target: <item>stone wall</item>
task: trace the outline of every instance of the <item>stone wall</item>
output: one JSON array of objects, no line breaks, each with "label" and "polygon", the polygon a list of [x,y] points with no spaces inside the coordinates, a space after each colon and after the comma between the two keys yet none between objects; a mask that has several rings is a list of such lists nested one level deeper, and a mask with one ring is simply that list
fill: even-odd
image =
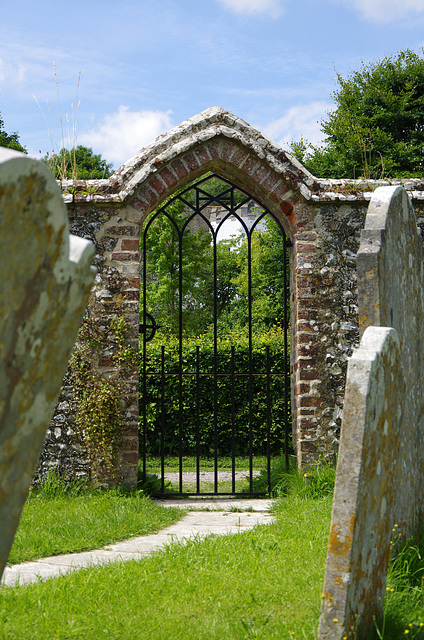
[{"label": "stone wall", "polygon": [[349,361],[342,431],[323,595],[323,604],[319,637],[328,640],[365,637],[382,611],[392,531],[396,531],[396,540],[401,543],[420,534],[424,508],[423,489],[424,467],[424,391],[422,383],[422,362],[424,347],[424,257],[421,234],[417,233],[416,216],[405,190],[397,186],[375,191],[369,207],[357,257],[358,297],[361,343]]},{"label": "stone wall", "polygon": [[[131,326],[131,345],[138,350],[138,337],[139,315],[138,309],[139,291],[139,276],[138,253],[140,226],[127,223],[116,211],[114,207],[76,206],[72,203],[68,205],[69,227],[74,234],[91,240],[95,246],[95,256],[93,262],[97,269],[97,273],[86,312],[95,320],[99,327],[108,326],[115,315],[123,315]],[[45,445],[35,477],[35,482],[45,477],[49,469],[53,468],[70,480],[90,477],[90,462],[75,432],[75,405],[72,386],[72,375],[68,369],[47,435]],[[122,400],[124,407],[126,424],[123,436],[123,449],[121,453],[121,469],[119,474],[124,482],[135,484],[137,477],[138,427],[138,373],[136,363],[127,381]],[[103,376],[113,373],[112,358],[113,344],[105,344],[96,366]],[[114,265],[117,255],[122,263],[120,270]]]},{"label": "stone wall", "polygon": [[[147,147],[126,163],[108,180],[63,184],[72,232],[91,239],[96,243],[96,265],[99,270],[89,307],[99,323],[106,322],[115,314],[124,314],[133,328],[134,345],[137,339],[139,283],[139,235],[145,216],[173,193],[210,170],[239,185],[271,211],[280,221],[293,245],[291,252],[291,361],[293,434],[299,464],[312,462],[321,453],[331,457],[337,450],[342,415],[347,358],[359,341],[356,274],[356,254],[369,200],[373,191],[382,181],[319,180],[310,174],[285,151],[244,122],[220,108],[212,108],[185,122]],[[133,482],[136,474],[138,408],[137,403],[137,372],[134,367],[126,396],[128,423],[123,454],[123,475]],[[416,179],[403,182],[416,203],[419,224],[423,223],[424,185]],[[106,352],[100,357],[99,366],[107,375],[110,358]]]},{"label": "stone wall", "polygon": [[91,473],[89,460],[75,430],[76,414],[72,383],[70,379],[70,372],[68,371],[63,381],[60,393],[47,433],[34,479],[33,484],[43,481],[48,477],[49,472],[53,471],[65,480],[74,481],[90,479]]}]

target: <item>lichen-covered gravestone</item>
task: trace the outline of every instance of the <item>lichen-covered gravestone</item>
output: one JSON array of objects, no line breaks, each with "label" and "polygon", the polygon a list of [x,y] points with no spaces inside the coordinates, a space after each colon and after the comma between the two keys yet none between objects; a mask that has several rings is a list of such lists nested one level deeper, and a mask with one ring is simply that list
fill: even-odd
[{"label": "lichen-covered gravestone", "polygon": [[6,562],[31,480],[40,454],[48,424],[91,289],[95,273],[91,265],[93,247],[90,241],[69,235],[67,214],[60,191],[50,171],[43,164],[15,151],[0,148],[0,438],[0,578]]},{"label": "lichen-covered gravestone", "polygon": [[424,387],[422,376],[424,329],[423,250],[411,202],[402,187],[381,187],[375,191],[370,203],[357,257],[359,320],[363,334],[359,349],[355,350],[348,364],[344,411],[323,593],[323,603],[319,631],[320,640],[358,639],[364,637],[382,613],[392,530],[398,531],[405,540],[417,532],[424,513]]}]

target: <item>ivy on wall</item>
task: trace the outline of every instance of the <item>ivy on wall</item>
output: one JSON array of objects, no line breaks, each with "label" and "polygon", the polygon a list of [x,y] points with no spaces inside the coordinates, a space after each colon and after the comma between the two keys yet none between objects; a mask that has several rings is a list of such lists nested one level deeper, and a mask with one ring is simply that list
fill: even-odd
[{"label": "ivy on wall", "polygon": [[[123,394],[123,381],[126,377],[126,368],[135,361],[137,355],[129,341],[129,329],[124,317],[114,317],[108,326],[98,326],[88,314],[83,321],[76,346],[70,361],[75,398],[77,403],[76,416],[76,430],[91,459],[92,469],[97,480],[118,481],[118,458],[124,424],[124,418],[122,402]],[[114,372],[103,376],[97,365],[100,353],[110,353],[110,367]]]}]

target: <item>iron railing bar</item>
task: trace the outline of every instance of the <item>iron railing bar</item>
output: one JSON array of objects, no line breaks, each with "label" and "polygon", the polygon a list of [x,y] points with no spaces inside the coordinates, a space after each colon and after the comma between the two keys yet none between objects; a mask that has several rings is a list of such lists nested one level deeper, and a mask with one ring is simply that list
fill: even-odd
[{"label": "iron railing bar", "polygon": [[252,249],[250,232],[247,233],[248,255],[248,336],[248,370],[249,374],[248,381],[248,407],[249,441],[249,489],[251,493],[253,489],[253,415],[252,417],[253,407],[252,371],[253,367],[252,358],[252,293],[251,289],[252,285],[251,254]]},{"label": "iron railing bar", "polygon": [[[215,493],[218,493],[218,379],[217,375],[218,365],[218,334],[217,327],[217,296],[214,294],[214,419],[214,454],[215,458],[214,463],[214,489]],[[213,289],[215,293],[217,289],[217,246],[216,239],[214,236],[213,251],[213,273],[214,285]]]},{"label": "iron railing bar", "polygon": [[235,217],[237,221],[238,222],[239,222],[243,230],[246,234],[246,236],[249,232],[249,229],[241,217],[237,214],[235,209],[230,208],[228,214],[222,218],[218,225],[217,226],[215,232],[216,230],[217,234],[220,229],[231,216]]},{"label": "iron railing bar", "polygon": [[[248,372],[234,372],[234,376],[237,377],[239,376],[246,377],[250,376],[255,377],[263,377],[269,375],[265,372],[262,373],[258,372],[252,372],[251,374]],[[219,377],[231,377],[232,373],[230,372],[217,372],[216,375]],[[272,371],[268,374],[272,376],[282,377],[286,375],[286,372],[272,372]],[[183,372],[182,376],[195,376],[197,375],[196,371],[192,372]],[[198,376],[214,376],[215,374],[214,372],[206,373],[199,372]],[[147,376],[151,376],[162,375],[162,372],[150,372],[146,373]],[[179,372],[175,373],[169,372],[165,372],[165,376],[179,376]]]},{"label": "iron railing bar", "polygon": [[268,493],[271,494],[271,448],[270,444],[271,438],[271,404],[270,381],[269,371],[270,369],[270,348],[268,344],[266,347],[266,366],[268,374],[266,380],[266,394],[267,416],[267,475]]},{"label": "iron railing bar", "polygon": [[194,205],[193,205],[187,200],[181,196],[180,195],[178,199],[187,206],[194,211],[196,211],[197,207]]},{"label": "iron railing bar", "polygon": [[161,381],[161,449],[161,491],[164,492],[165,490],[165,441],[166,417],[165,390],[165,348],[163,345],[161,348],[161,355],[162,373],[163,373]]},{"label": "iron railing bar", "polygon": [[[191,191],[196,190],[202,190],[206,195],[210,196],[207,191],[201,189],[200,185],[205,183],[212,178],[216,178],[221,182],[230,186],[223,193],[228,193],[231,189],[235,187],[239,193],[243,194],[246,199],[244,202],[237,204],[235,208],[239,208],[248,202],[253,201],[260,208],[265,210],[270,213],[267,208],[254,198],[242,188],[238,186],[236,186],[225,178],[216,174],[212,174],[201,180],[194,185],[191,185],[178,194],[173,197],[162,207],[158,210],[154,217],[161,213],[165,213],[169,217],[166,211],[167,208],[175,202]],[[216,202],[221,194],[211,196]],[[271,214],[270,214],[273,218],[275,217]]]},{"label": "iron railing bar", "polygon": [[[219,393],[219,381],[226,376],[230,376],[232,399],[232,441],[231,445],[232,457],[232,493],[223,493],[219,495],[235,495],[235,437],[236,433],[235,406],[235,385],[237,380],[248,377],[249,467],[249,492],[241,492],[237,495],[254,496],[264,495],[263,493],[253,492],[253,401],[256,390],[256,378],[265,378],[267,390],[267,458],[268,478],[270,478],[271,434],[273,416],[270,402],[272,395],[271,380],[284,377],[284,409],[285,423],[284,427],[286,466],[289,462],[289,403],[288,324],[287,307],[284,303],[284,371],[271,372],[270,346],[267,350],[266,372],[258,372],[253,370],[252,277],[252,244],[251,239],[253,230],[268,213],[277,223],[282,231],[285,260],[283,262],[284,292],[284,302],[287,297],[286,283],[288,270],[287,257],[287,247],[291,245],[281,225],[268,210],[241,188],[216,174],[212,174],[176,195],[147,222],[144,231],[143,262],[143,319],[146,326],[147,302],[147,259],[146,232],[159,213],[163,213],[177,232],[179,240],[179,305],[178,309],[179,327],[179,362],[178,371],[174,373],[165,371],[165,350],[162,346],[161,371],[148,372],[146,343],[143,339],[143,364],[141,368],[143,375],[142,387],[143,391],[143,476],[146,476],[147,408],[147,377],[161,375],[162,428],[161,439],[165,437],[166,421],[166,398],[167,380],[178,377],[179,414],[179,493],[173,495],[178,496],[203,495],[210,496],[218,493],[218,462],[219,440],[218,428],[220,424],[218,415]],[[248,353],[248,371],[235,372],[235,358],[232,357],[231,371],[218,371],[218,348],[217,301],[214,295],[214,343],[213,372],[200,372],[199,346],[196,350],[196,362],[195,371],[183,371],[183,364],[183,234],[189,223],[186,219],[181,230],[176,222],[166,210],[169,205],[178,200],[184,203],[193,213],[189,219],[199,215],[205,220],[201,211],[214,201],[228,211],[225,220],[232,215],[238,217],[236,211],[250,201],[264,210],[249,230],[241,219],[241,225],[246,233],[248,248],[248,335],[249,342]],[[213,375],[214,390],[213,395],[214,414],[213,418],[214,440],[214,492],[200,492],[200,380]],[[187,379],[196,377],[196,433],[196,472],[196,493],[183,491],[183,432],[184,412],[183,397]],[[199,186],[207,183],[210,178],[216,178],[228,187],[216,195],[212,195]],[[217,286],[217,257],[216,238],[223,221],[214,230],[210,225],[213,240],[214,262],[214,291]],[[162,459],[161,466],[163,481],[160,486],[164,493],[164,445],[161,440]],[[242,195],[240,204],[235,203],[236,192]],[[192,204],[195,197],[196,207]]]},{"label": "iron railing bar", "polygon": [[[158,493],[152,494],[152,497],[157,498],[170,498],[170,503],[175,498],[197,496],[214,496],[218,495],[214,492],[199,492],[201,493],[193,492],[178,492],[170,494],[168,493]],[[266,492],[241,492],[235,495],[248,498],[260,497],[268,495]],[[234,496],[234,492],[219,492],[219,496]]]},{"label": "iron railing bar", "polygon": [[203,209],[207,206],[212,206],[212,203],[215,203],[221,207],[225,208],[227,210],[230,205],[231,201],[227,198],[223,198],[219,195],[215,196],[208,195],[210,196],[204,196],[201,198],[203,202],[202,207]]},{"label": "iron railing bar", "polygon": [[183,255],[182,251],[183,247],[183,236],[182,232],[179,232],[179,302],[179,356],[179,381],[178,385],[179,391],[179,489],[181,493],[183,490],[183,466],[182,462],[183,458],[183,377],[182,373],[183,369],[183,291]]},{"label": "iron railing bar", "polygon": [[208,231],[212,234],[214,230],[212,225],[211,224],[209,219],[200,212],[200,210],[195,210],[195,212],[190,216],[186,218],[185,219],[181,230],[183,234],[185,230],[189,225],[196,217],[200,217],[206,225],[208,227]]},{"label": "iron railing bar", "polygon": [[228,202],[232,203],[232,187],[230,186],[229,188],[222,192],[218,194],[213,195],[202,189],[198,186],[195,190],[199,192],[199,197],[200,199],[200,194],[204,194],[201,199],[206,201],[213,202],[217,202],[220,204],[225,206]]},{"label": "iron railing bar", "polygon": [[195,188],[196,202],[196,212],[200,212],[200,189]]},{"label": "iron railing bar", "polygon": [[235,379],[234,375],[235,367],[235,349],[234,344],[231,348],[231,406],[232,436],[231,440],[232,462],[232,490],[235,494],[235,413],[236,415],[235,406]]},{"label": "iron railing bar", "polygon": [[200,382],[199,369],[200,365],[199,356],[200,349],[198,345],[196,348],[196,416],[196,489],[198,494],[200,491]]}]

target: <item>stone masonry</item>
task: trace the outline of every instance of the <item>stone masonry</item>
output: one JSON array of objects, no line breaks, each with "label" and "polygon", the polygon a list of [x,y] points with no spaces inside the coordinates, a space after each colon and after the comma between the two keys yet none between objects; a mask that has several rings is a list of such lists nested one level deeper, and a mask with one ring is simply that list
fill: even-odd
[{"label": "stone masonry", "polygon": [[377,189],[371,200],[357,258],[359,315],[362,340],[349,362],[346,389],[345,405],[323,594],[323,602],[319,636],[323,640],[339,640],[365,637],[382,613],[391,540],[402,543],[422,533],[420,526],[424,512],[423,486],[424,468],[424,392],[422,381],[422,363],[424,347],[424,292],[423,249],[412,204],[404,189],[396,186]]},{"label": "stone masonry", "polygon": [[[291,364],[293,435],[298,463],[305,464],[317,459],[320,452],[331,457],[337,451],[342,414],[347,360],[353,348],[359,344],[356,257],[368,203],[375,188],[387,182],[376,181],[320,180],[311,175],[288,153],[245,122],[219,107],[213,107],[191,118],[157,139],[128,161],[109,180],[66,182],[62,184],[72,232],[95,241],[98,274],[89,305],[90,312],[100,324],[109,321],[114,314],[123,314],[133,328],[133,340],[136,347],[139,318],[139,237],[144,218],[167,197],[208,171],[213,171],[243,188],[273,213],[280,221],[293,245],[290,257],[291,281]],[[122,461],[122,477],[132,485],[136,478],[138,413],[137,398],[138,374],[135,366],[128,384],[125,400],[127,423]],[[423,222],[424,183],[415,179],[403,182],[414,201],[419,223]],[[106,352],[100,357],[99,366],[107,375],[111,357]],[[57,412],[65,416],[60,438],[72,427],[62,406]],[[50,444],[55,441],[57,422],[50,431]]]}]

